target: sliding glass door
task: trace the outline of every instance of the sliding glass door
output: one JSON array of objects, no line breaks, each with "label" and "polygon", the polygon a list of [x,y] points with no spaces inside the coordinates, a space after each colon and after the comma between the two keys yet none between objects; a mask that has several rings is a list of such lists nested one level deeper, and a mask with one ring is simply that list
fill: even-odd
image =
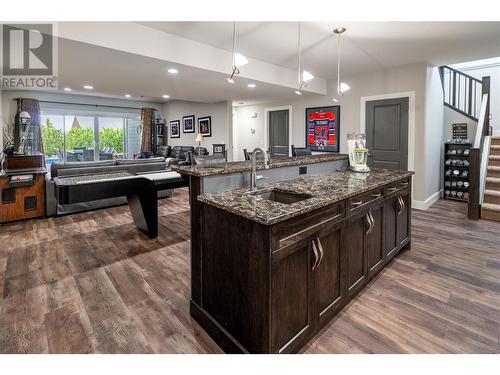
[{"label": "sliding glass door", "polygon": [[95,127],[93,116],[67,115],[64,118],[65,134],[66,156],[66,162],[75,162],[94,161],[95,147],[96,142],[94,129]]},{"label": "sliding glass door", "polygon": [[124,158],[133,158],[140,153],[140,119],[138,115],[116,116],[99,113],[72,113],[66,110],[53,110],[49,111],[42,111],[41,121],[42,125],[42,135],[47,164],[55,161],[62,162],[83,162]]},{"label": "sliding glass door", "polygon": [[123,158],[124,153],[124,133],[125,119],[117,117],[99,117],[99,156],[99,160],[106,160],[116,158]]}]

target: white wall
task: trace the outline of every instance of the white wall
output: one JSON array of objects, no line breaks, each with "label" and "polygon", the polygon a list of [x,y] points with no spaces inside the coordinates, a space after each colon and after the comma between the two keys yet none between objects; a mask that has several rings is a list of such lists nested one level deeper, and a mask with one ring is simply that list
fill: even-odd
[{"label": "white wall", "polygon": [[495,65],[479,67],[469,67],[467,68],[463,67],[459,68],[459,70],[478,79],[482,79],[482,77],[489,76],[491,80],[490,83],[490,113],[492,116],[491,124],[493,127],[493,131],[494,135],[500,135],[500,65]]},{"label": "white wall", "polygon": [[442,186],[443,170],[442,172],[443,160],[443,143],[445,136],[444,117],[443,92],[438,67],[428,66],[427,71],[425,103],[425,133],[424,137],[425,141],[423,154],[419,153],[419,157],[425,157],[425,195],[424,206],[420,208],[426,208],[439,199]]},{"label": "white wall", "polygon": [[[305,143],[305,108],[312,107],[339,104],[341,108],[340,115],[340,153],[347,153],[346,134],[359,130],[361,125],[361,98],[365,97],[404,92],[414,92],[415,102],[415,132],[414,147],[415,151],[414,200],[424,201],[430,196],[426,195],[432,188],[426,189],[425,127],[426,123],[425,100],[428,71],[427,63],[417,63],[410,65],[366,74],[354,77],[345,77],[344,79],[352,88],[340,99],[339,103],[333,103],[332,98],[336,90],[336,81],[328,81],[328,95],[318,95],[302,97],[290,102],[276,102],[235,108],[237,122],[235,126],[239,134],[237,155],[241,158],[243,148],[251,148],[263,138],[262,134],[265,128],[264,108],[292,105],[293,109],[293,116],[292,137],[294,145],[304,147]],[[256,129],[256,135],[252,137],[247,130],[254,125]],[[257,119],[251,119],[248,115],[254,112],[258,114]],[[440,136],[438,142],[442,143],[444,137]],[[436,187],[433,181],[430,186]]]},{"label": "white wall", "polygon": [[[229,151],[231,150],[232,141],[232,107],[231,102],[224,101],[219,103],[211,104],[182,101],[172,101],[163,104],[161,109],[163,116],[166,120],[166,124],[168,128],[168,144],[172,146],[199,146],[195,139],[199,131],[197,122],[199,117],[211,116],[212,137],[205,137],[205,141],[200,146],[206,147],[212,155],[212,144],[221,143],[226,144]],[[182,133],[182,116],[195,115],[195,133]],[[180,138],[171,138],[169,124],[175,120],[179,120],[181,125]],[[228,153],[228,160],[232,160],[230,151]]]}]

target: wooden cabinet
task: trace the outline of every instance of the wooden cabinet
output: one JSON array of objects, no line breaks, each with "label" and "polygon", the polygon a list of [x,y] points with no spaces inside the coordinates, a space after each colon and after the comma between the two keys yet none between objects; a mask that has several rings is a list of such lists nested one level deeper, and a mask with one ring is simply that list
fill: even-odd
[{"label": "wooden cabinet", "polygon": [[367,269],[369,280],[375,276],[385,265],[384,242],[384,225],[383,221],[384,213],[384,205],[382,204],[372,208],[368,213],[369,228],[367,238],[367,260],[368,264]]},{"label": "wooden cabinet", "polygon": [[343,272],[345,259],[343,241],[343,222],[337,222],[318,230],[306,238],[281,248],[273,253],[271,276],[272,281],[271,296],[271,303],[272,351],[279,353],[296,351],[303,345],[304,339],[310,336],[317,327],[326,324],[341,308],[345,302],[345,290]]},{"label": "wooden cabinet", "polygon": [[316,258],[312,252],[312,238],[306,238],[277,251],[272,255],[271,280],[271,329],[272,352],[288,352],[294,349],[312,332],[313,324],[314,293],[312,268],[316,262]]},{"label": "wooden cabinet", "polygon": [[361,290],[367,282],[367,232],[369,227],[368,220],[369,215],[368,212],[363,212],[351,217],[346,220],[346,243],[345,243],[347,258],[347,289],[348,297],[351,298]]},{"label": "wooden cabinet", "polygon": [[410,233],[411,217],[410,213],[411,201],[411,195],[409,189],[404,189],[387,199],[384,205],[384,251],[387,263],[389,261],[410,241]]},{"label": "wooden cabinet", "polygon": [[408,243],[410,239],[411,215],[410,209],[411,205],[411,200],[409,191],[406,191],[400,195],[400,200],[403,206],[398,210],[397,229],[397,235],[398,245],[400,248],[404,246]]},{"label": "wooden cabinet", "polygon": [[316,293],[315,304],[315,315],[319,326],[324,326],[343,306],[346,302],[345,277],[345,268],[346,258],[345,251],[344,222],[339,222],[332,226],[324,229],[317,233],[315,242],[320,253],[318,262],[314,269],[314,285]]},{"label": "wooden cabinet", "polygon": [[411,188],[408,178],[363,193],[311,212],[267,226],[209,205],[202,205],[201,262],[201,297],[198,302],[191,300],[191,314],[196,320],[226,352],[283,353],[296,352],[336,315],[410,240],[411,230]]},{"label": "wooden cabinet", "polygon": [[0,223],[3,223],[45,216],[45,171],[42,173],[33,173],[33,180],[24,184],[12,183],[10,175],[0,176]]}]

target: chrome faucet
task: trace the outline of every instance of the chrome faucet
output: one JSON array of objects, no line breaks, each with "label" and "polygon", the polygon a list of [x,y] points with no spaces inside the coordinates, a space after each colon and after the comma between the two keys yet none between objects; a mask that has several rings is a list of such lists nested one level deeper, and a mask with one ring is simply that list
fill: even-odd
[{"label": "chrome faucet", "polygon": [[251,189],[254,190],[256,189],[256,180],[257,182],[256,168],[257,154],[258,152],[262,153],[264,161],[264,167],[265,169],[269,169],[269,163],[267,151],[260,147],[256,147],[252,152],[251,162],[252,162],[251,183]]}]

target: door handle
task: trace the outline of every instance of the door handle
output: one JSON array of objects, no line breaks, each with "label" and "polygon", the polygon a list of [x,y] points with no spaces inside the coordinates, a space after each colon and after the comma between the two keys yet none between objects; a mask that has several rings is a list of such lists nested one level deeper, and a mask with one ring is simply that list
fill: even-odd
[{"label": "door handle", "polygon": [[316,266],[317,269],[320,265],[322,261],[324,254],[323,248],[319,237],[317,237],[318,246],[320,254],[320,257],[317,265]]},{"label": "door handle", "polygon": [[314,241],[315,240],[312,240],[312,244],[313,252],[315,256],[315,261],[312,267],[312,271],[314,271],[318,262],[318,250]]}]

